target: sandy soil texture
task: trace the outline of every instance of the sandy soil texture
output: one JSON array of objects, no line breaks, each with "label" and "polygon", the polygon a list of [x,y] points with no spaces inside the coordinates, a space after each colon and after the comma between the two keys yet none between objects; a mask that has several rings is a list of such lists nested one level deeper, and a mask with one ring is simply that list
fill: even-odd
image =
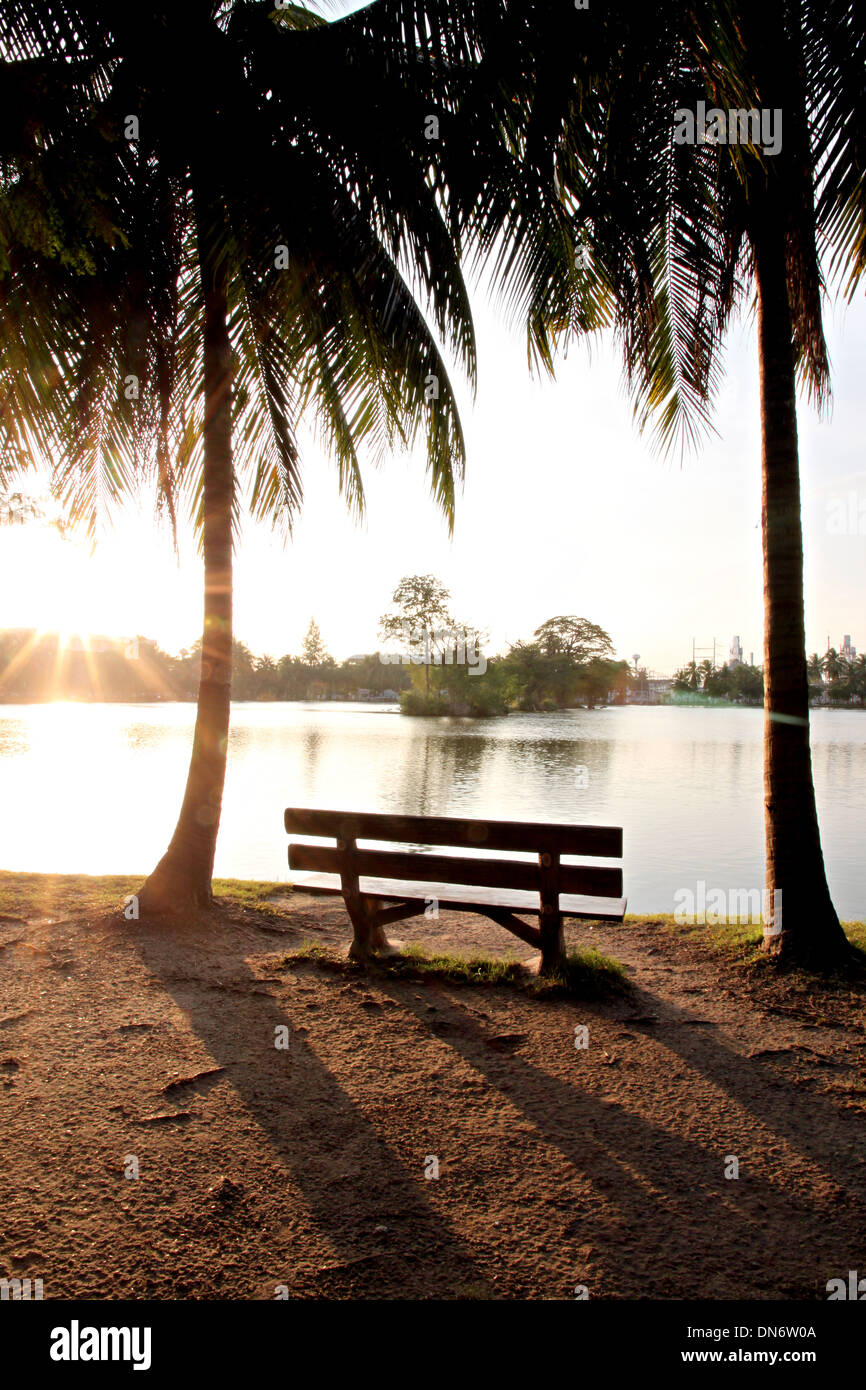
[{"label": "sandy soil texture", "polygon": [[[326,970],[313,961],[284,962],[303,943],[347,946],[350,931],[341,902],[291,894],[272,918],[251,909],[220,910],[214,922],[171,933],[105,914],[62,921],[0,921],[0,1276],[42,1278],[45,1298],[274,1298],[281,1287],[290,1297],[571,1299],[582,1285],[591,1297],[826,1299],[826,1282],[866,1262],[865,1039],[861,998],[797,999],[653,925],[580,927],[572,939],[594,943],[629,966],[633,997],[598,1003],[536,999],[507,988],[477,988]],[[484,919],[445,914],[400,925],[399,936],[434,946],[532,954]],[[589,1047],[574,1047],[579,1024],[589,1028]]]}]

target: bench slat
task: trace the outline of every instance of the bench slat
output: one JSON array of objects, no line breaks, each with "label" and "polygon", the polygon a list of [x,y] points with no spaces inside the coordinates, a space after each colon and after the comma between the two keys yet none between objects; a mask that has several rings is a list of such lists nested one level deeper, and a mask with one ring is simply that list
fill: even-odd
[{"label": "bench slat", "polygon": [[448,818],[288,808],[283,815],[287,833],[349,840],[358,839],[397,841],[412,844],[458,847],[466,845],[500,851],[554,852],[560,854],[612,858],[622,858],[623,835],[621,827],[563,825],[550,823],[469,820]]},{"label": "bench slat", "polygon": [[[524,890],[539,893],[541,886],[541,872],[538,864],[526,861],[455,857],[383,850],[358,850],[356,858],[358,872],[368,876]],[[603,867],[562,865],[559,870],[561,893],[617,898],[622,896],[623,878],[621,869]],[[289,847],[289,864],[292,869],[339,873],[345,858],[344,852],[332,847],[291,843]]]},{"label": "bench slat", "polygon": [[[434,898],[441,910],[465,911],[475,906],[481,911],[486,907],[499,907],[525,915],[540,916],[538,893],[511,889],[501,889],[460,887],[446,883],[402,881],[364,876],[360,880],[360,892],[364,895],[389,901],[418,903],[419,913],[423,913],[426,902]],[[621,922],[626,910],[626,900],[621,898],[582,896],[562,894],[560,898],[561,916]],[[342,895],[339,875],[327,873],[311,873],[294,876],[293,885],[298,891],[309,890],[322,893]]]}]

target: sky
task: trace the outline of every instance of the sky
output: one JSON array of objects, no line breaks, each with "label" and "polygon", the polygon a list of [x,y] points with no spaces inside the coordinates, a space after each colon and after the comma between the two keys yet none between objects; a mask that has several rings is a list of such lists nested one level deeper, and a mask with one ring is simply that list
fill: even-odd
[{"label": "sky", "polygon": [[[726,657],[734,634],[761,661],[762,603],[758,382],[754,320],[746,317],[728,337],[725,381],[715,414],[716,435],[694,456],[660,458],[633,422],[616,351],[610,342],[572,346],[554,382],[530,378],[522,336],[508,331],[488,302],[478,301],[479,383],[475,401],[455,373],[469,457],[452,538],[428,491],[423,450],[391,457],[366,473],[367,513],[361,524],[351,519],[337,491],[335,466],[311,441],[304,446],[305,505],[287,547],[266,527],[246,522],[236,562],[235,634],[258,654],[298,653],[311,616],[336,659],[378,648],[378,621],[402,575],[433,573],[450,589],[455,616],[488,630],[488,651],[503,650],[552,616],[577,613],[609,631],[617,654],[664,675],[691,659],[693,639],[701,656]],[[144,499],[114,515],[93,551],[83,537],[65,540],[43,525],[5,528],[0,537],[0,628],[37,627],[112,636],[146,635],[173,652],[189,646],[201,632],[202,571],[189,527],[181,527],[178,555]],[[804,528],[807,648],[823,652],[849,632],[858,651],[866,646],[866,308],[862,295],[851,305],[829,305],[825,319],[833,367],[834,400],[829,415],[821,420],[805,400],[799,411]]]}]

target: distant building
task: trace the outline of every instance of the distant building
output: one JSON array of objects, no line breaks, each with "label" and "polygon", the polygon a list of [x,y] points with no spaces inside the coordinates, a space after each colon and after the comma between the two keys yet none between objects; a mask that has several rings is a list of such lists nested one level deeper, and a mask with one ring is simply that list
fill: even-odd
[{"label": "distant building", "polygon": [[856,648],[851,645],[851,639],[850,634],[845,634],[843,638],[843,643],[839,653],[842,658],[848,662],[853,662],[857,655]]},{"label": "distant building", "polygon": [[[663,703],[666,696],[673,689],[673,678],[660,675],[654,672],[648,673],[641,671],[638,683],[630,687],[625,694],[625,703],[632,704],[658,704]],[[614,691],[609,693],[608,703],[619,703],[622,698],[620,692]]]},{"label": "distant building", "polygon": [[656,678],[649,678],[647,684],[651,697],[660,699],[672,690],[674,682],[672,677],[660,677]]},{"label": "distant building", "polygon": [[736,667],[743,664],[743,649],[740,640],[739,635],[735,635],[732,640],[728,660],[726,664],[730,667]]}]

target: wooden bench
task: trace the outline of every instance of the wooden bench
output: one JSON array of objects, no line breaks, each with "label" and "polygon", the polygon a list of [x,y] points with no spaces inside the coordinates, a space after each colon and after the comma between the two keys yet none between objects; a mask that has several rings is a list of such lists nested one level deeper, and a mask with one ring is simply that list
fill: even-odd
[{"label": "wooden bench", "polygon": [[[350,955],[358,961],[393,951],[383,931],[386,924],[424,913],[432,899],[439,909],[483,914],[541,951],[541,973],[554,972],[565,960],[562,920],[569,917],[620,922],[625,912],[621,867],[563,864],[562,855],[622,859],[622,828],[505,821],[490,821],[290,808],[283,815],[287,834],[335,839],[336,846],[289,843],[289,867],[307,873],[294,880],[298,888],[342,895],[354,932]],[[480,850],[533,853],[536,861],[358,847],[358,840]]]}]

